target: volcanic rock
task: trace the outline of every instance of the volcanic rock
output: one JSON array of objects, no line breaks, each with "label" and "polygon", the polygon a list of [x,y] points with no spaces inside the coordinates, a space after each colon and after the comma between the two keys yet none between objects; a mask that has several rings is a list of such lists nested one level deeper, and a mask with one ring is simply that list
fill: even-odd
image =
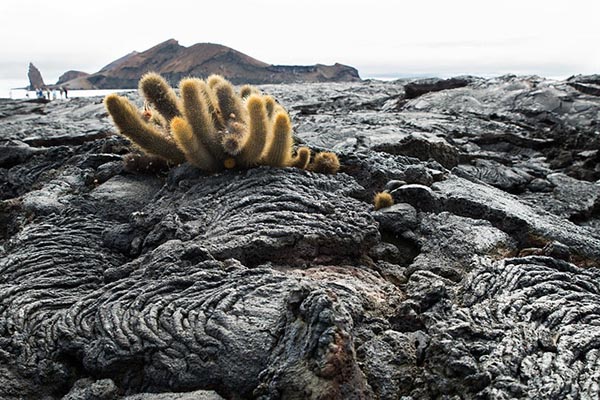
[{"label": "volcanic rock", "polygon": [[28,73],[29,85],[28,90],[34,90],[37,88],[43,88],[46,86],[43,80],[41,73],[33,64],[34,63],[30,63],[29,66]]},{"label": "volcanic rock", "polygon": [[[334,149],[339,155],[342,169],[334,176],[294,169],[263,167],[208,175],[186,164],[169,169],[125,169],[121,160],[137,150],[114,131],[99,97],[46,103],[16,100],[0,100],[3,125],[0,144],[0,383],[0,398],[44,399],[265,399],[598,398],[600,279],[599,98],[565,82],[533,77],[505,76],[491,79],[475,78],[464,86],[426,92],[413,99],[405,99],[407,81],[261,85],[291,112],[297,140],[315,149]],[[396,205],[376,211],[371,203],[374,194],[385,189],[393,195]],[[141,106],[140,96],[131,92],[127,96]]]},{"label": "volcanic rock", "polygon": [[444,79],[432,78],[414,81],[405,85],[405,99],[413,99],[427,93],[463,87],[466,86],[474,80],[469,77],[458,77],[456,78]]}]

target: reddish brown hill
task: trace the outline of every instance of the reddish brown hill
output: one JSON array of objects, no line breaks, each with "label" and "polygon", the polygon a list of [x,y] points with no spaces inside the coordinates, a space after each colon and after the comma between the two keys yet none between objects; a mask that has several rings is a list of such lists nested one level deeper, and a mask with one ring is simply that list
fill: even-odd
[{"label": "reddish brown hill", "polygon": [[[182,46],[173,38],[142,52],[133,52],[109,64],[96,73],[89,75],[86,79],[90,86],[100,89],[125,88],[136,88],[139,78],[148,71],[158,72],[175,85],[182,77],[191,76],[205,77],[213,73],[221,74],[236,84],[245,83],[261,84],[270,83],[350,81],[360,80],[357,69],[339,64],[328,66],[319,64],[312,66],[276,66],[260,61],[238,51],[222,45],[209,43],[200,43],[187,47]],[[81,79],[66,83],[67,87],[76,88],[82,84]]]},{"label": "reddish brown hill", "polygon": [[70,70],[61,75],[58,80],[56,84],[57,85],[61,85],[65,83],[73,80],[83,78],[85,78],[90,75],[86,72]]}]

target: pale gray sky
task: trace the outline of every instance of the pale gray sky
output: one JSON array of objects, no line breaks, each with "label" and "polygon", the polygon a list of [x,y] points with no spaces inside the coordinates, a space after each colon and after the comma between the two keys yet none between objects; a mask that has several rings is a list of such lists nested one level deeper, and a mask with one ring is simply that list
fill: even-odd
[{"label": "pale gray sky", "polygon": [[285,64],[344,63],[358,68],[362,76],[402,74],[472,74],[533,73],[545,76],[567,76],[578,73],[600,73],[600,0],[504,0],[500,1],[470,0],[414,0],[410,1],[320,0],[316,1],[250,0],[187,1],[171,0],[156,2],[149,0],[105,0],[92,2],[71,0],[0,0],[0,80],[26,77],[27,64],[31,61],[40,68],[47,82],[54,82],[62,72],[71,69],[95,72],[108,63],[134,50],[142,51],[172,37],[185,47],[200,42],[211,42],[226,45],[268,63]]}]

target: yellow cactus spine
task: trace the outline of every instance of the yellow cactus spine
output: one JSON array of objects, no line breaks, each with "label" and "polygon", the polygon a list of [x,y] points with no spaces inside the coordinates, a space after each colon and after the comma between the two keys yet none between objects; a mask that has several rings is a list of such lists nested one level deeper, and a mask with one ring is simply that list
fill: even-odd
[{"label": "yellow cactus spine", "polygon": [[277,104],[274,98],[270,96],[265,96],[265,102],[267,114],[268,119],[270,120],[274,117]]},{"label": "yellow cactus spine", "polygon": [[243,99],[249,98],[252,94],[260,94],[259,90],[251,85],[246,84],[241,87],[240,92],[240,97]]},{"label": "yellow cactus spine", "polygon": [[213,89],[218,100],[218,105],[225,120],[233,120],[239,122],[244,122],[246,118],[246,112],[244,109],[241,98],[236,94],[233,87],[230,82],[224,81],[214,86]]},{"label": "yellow cactus spine", "polygon": [[267,150],[263,157],[263,161],[267,165],[280,167],[289,166],[291,161],[291,152],[293,143],[291,122],[287,113],[281,112],[275,116],[275,120],[273,126],[273,131],[268,144],[267,142]]},{"label": "yellow cactus spine", "polygon": [[180,82],[180,88],[182,99],[184,116],[191,126],[194,134],[210,151],[214,159],[221,161],[225,159],[225,155],[219,139],[216,127],[215,127],[213,118],[210,114],[206,98],[203,94],[210,90],[206,87],[206,83],[201,80],[193,78],[185,79]]},{"label": "yellow cactus spine", "polygon": [[393,197],[389,193],[385,192],[380,192],[375,194],[373,201],[375,210],[378,210],[382,208],[386,208],[392,206],[394,203]]},{"label": "yellow cactus spine", "polygon": [[294,167],[302,169],[306,169],[308,167],[310,159],[311,152],[309,148],[307,147],[301,147],[297,149],[297,153],[295,157],[292,159],[291,166]]},{"label": "yellow cactus spine", "polygon": [[211,172],[219,169],[219,164],[210,153],[206,146],[194,132],[192,127],[184,118],[176,117],[171,122],[171,131],[173,132],[173,136],[178,146],[184,153],[188,162],[205,171]]},{"label": "yellow cactus spine", "polygon": [[225,118],[222,114],[218,104],[218,100],[214,91],[210,88],[206,82],[202,81],[201,90],[203,97],[206,102],[209,113],[211,116],[215,129],[218,131],[225,129],[226,125]]},{"label": "yellow cactus spine", "polygon": [[115,124],[121,133],[128,138],[146,152],[152,154],[156,155],[164,159],[178,164],[185,161],[184,155],[167,132],[163,132],[156,126],[145,121],[134,105],[126,99],[115,94],[111,94],[105,97],[104,103]]},{"label": "yellow cactus spine", "polygon": [[262,96],[253,93],[248,99],[246,104],[248,112],[248,117],[249,121],[248,128],[248,137],[239,157],[239,164],[246,167],[251,167],[259,164],[266,145],[268,132],[268,124],[265,105]]},{"label": "yellow cactus spine", "polygon": [[169,122],[175,117],[181,115],[179,108],[179,101],[174,91],[166,81],[166,80],[156,73],[151,72],[144,75],[139,82],[139,88],[143,95],[160,114]]},{"label": "yellow cactus spine", "polygon": [[315,172],[329,174],[333,174],[337,173],[340,167],[340,163],[338,158],[336,154],[331,152],[322,152],[317,154],[314,158],[313,162],[310,164],[309,169]]},{"label": "yellow cactus spine", "polygon": [[152,123],[166,129],[170,128],[168,123],[167,123],[165,118],[153,109],[151,105],[145,100],[143,107],[142,116],[145,121]]},{"label": "yellow cactus spine", "polygon": [[209,88],[214,89],[216,85],[226,82],[226,81],[223,76],[217,74],[213,74],[208,77],[206,81]]}]

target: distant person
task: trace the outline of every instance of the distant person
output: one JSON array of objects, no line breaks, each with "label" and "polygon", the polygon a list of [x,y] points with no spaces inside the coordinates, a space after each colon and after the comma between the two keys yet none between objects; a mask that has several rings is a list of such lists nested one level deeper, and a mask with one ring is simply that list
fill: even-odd
[{"label": "distant person", "polygon": [[69,98],[68,97],[68,92],[66,87],[62,87],[63,90],[65,95],[65,99]]}]

